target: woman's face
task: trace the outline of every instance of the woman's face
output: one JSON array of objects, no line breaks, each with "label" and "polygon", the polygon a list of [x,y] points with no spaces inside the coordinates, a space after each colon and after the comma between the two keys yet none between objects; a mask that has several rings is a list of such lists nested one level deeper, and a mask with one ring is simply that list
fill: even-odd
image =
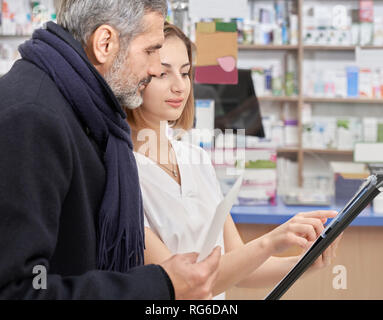
[{"label": "woman's face", "polygon": [[189,72],[191,67],[186,46],[182,40],[175,36],[171,36],[166,38],[162,48],[159,51],[162,68],[161,77],[154,77],[146,88],[143,93],[143,104],[140,108],[144,119],[150,123],[157,124],[161,121],[175,121],[181,116],[190,93],[191,83],[189,76]]}]

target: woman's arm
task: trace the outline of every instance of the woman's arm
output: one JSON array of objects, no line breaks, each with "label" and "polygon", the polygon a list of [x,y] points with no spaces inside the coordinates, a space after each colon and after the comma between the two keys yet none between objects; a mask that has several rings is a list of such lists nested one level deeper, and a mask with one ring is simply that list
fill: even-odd
[{"label": "woman's arm", "polygon": [[[322,218],[334,215],[327,212],[315,212],[309,213],[299,214],[282,225],[265,235],[261,237],[244,244],[230,215],[228,217],[224,229],[225,254],[221,257],[217,282],[213,290],[213,295],[216,295],[237,284],[246,284],[246,286],[256,287],[263,284],[262,277],[266,277],[270,283],[276,282],[279,278],[285,274],[294,263],[293,258],[270,258],[272,254],[280,252],[293,245],[299,245],[304,249],[312,241],[316,240],[316,233],[320,232],[321,220],[312,218],[314,216],[318,216]],[[145,264],[153,263],[158,264],[172,255],[169,250],[153,231],[145,227],[146,246],[145,255]],[[254,271],[267,261],[269,261],[259,272]]]},{"label": "woman's arm", "polygon": [[225,253],[221,258],[219,266],[219,272],[217,281],[213,291],[214,296],[234,286],[262,265],[272,254],[270,243],[267,239],[261,237],[244,244],[240,236],[230,215],[229,215],[225,223],[224,230]]},{"label": "woman's arm", "polygon": [[145,242],[144,259],[145,265],[150,264],[158,264],[166,260],[172,256],[172,254],[165,244],[162,241],[149,227],[145,227]]}]

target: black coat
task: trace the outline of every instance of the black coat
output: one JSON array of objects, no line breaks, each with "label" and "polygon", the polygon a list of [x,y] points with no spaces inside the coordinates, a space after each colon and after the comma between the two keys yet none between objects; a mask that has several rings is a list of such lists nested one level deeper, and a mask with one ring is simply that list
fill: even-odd
[{"label": "black coat", "polygon": [[[0,299],[157,299],[174,299],[174,289],[166,273],[160,266],[154,265],[134,268],[126,274],[96,270],[96,233],[97,217],[104,190],[105,174],[101,153],[69,105],[48,75],[34,65],[24,60],[18,60],[8,74],[0,78]],[[44,265],[47,270],[47,289],[36,290],[33,285],[33,278],[44,275],[40,272],[33,274],[34,266]]]}]

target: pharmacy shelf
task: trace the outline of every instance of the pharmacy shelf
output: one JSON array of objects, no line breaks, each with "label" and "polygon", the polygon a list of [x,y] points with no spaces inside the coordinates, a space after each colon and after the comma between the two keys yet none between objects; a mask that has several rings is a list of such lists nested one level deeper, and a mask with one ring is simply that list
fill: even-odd
[{"label": "pharmacy shelf", "polygon": [[299,152],[299,148],[297,147],[279,147],[281,148],[277,148],[277,153],[297,153]]},{"label": "pharmacy shelf", "polygon": [[305,97],[303,98],[304,102],[319,103],[345,103],[358,104],[362,103],[367,104],[383,104],[383,99],[365,98],[323,98],[309,97]]},{"label": "pharmacy shelf", "polygon": [[[328,45],[311,45],[304,43],[303,36],[303,7],[305,2],[310,0],[292,0],[297,4],[298,26],[298,45],[259,45],[255,44],[251,45],[239,44],[238,46],[239,50],[248,51],[252,50],[268,52],[267,50],[296,53],[297,61],[297,82],[298,96],[290,97],[282,96],[278,97],[270,96],[259,96],[258,99],[261,103],[272,102],[283,104],[290,101],[292,105],[296,105],[298,117],[301,117],[305,103],[340,104],[349,104],[350,106],[360,104],[383,105],[383,99],[359,98],[348,98],[304,97],[304,74],[303,69],[305,54],[315,53],[316,51],[327,52],[355,52],[360,49],[383,50],[383,46],[372,46],[374,45],[358,46]],[[298,177],[299,185],[303,186],[303,173],[305,157],[312,153],[332,155],[336,156],[339,155],[352,156],[353,152],[346,150],[321,150],[304,148],[302,144],[302,138],[303,126],[302,121],[298,121],[299,146],[296,148],[278,148],[278,154],[297,156],[298,168]]]},{"label": "pharmacy shelf", "polygon": [[299,96],[262,96],[258,97],[259,102],[260,101],[264,101],[279,102],[297,102],[299,98],[297,97]]},{"label": "pharmacy shelf", "polygon": [[0,34],[0,40],[1,38],[12,39],[22,39],[29,38],[33,35],[4,35]]},{"label": "pharmacy shelf", "polygon": [[295,45],[266,45],[248,44],[250,45],[243,44],[239,44],[238,47],[239,50],[297,50],[299,46]]},{"label": "pharmacy shelf", "polygon": [[370,49],[377,49],[382,50],[383,46],[349,46],[329,45],[305,45],[304,44],[303,49],[309,51],[354,51],[358,48],[363,49],[361,50]]},{"label": "pharmacy shelf", "polygon": [[339,155],[343,155],[352,156],[353,154],[353,150],[347,150],[329,149],[316,149],[304,148],[301,150],[305,153],[311,153],[322,154]]}]

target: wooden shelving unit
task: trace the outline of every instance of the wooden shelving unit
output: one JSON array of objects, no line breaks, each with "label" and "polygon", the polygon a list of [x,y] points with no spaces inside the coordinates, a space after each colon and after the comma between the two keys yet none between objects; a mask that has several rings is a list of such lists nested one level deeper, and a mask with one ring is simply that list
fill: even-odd
[{"label": "wooden shelving unit", "polygon": [[299,148],[297,147],[282,147],[277,149],[277,153],[281,154],[292,153],[292,154],[297,153],[299,152]]},{"label": "wooden shelving unit", "polygon": [[277,149],[277,153],[282,154],[292,153],[291,154],[297,153],[301,151],[305,154],[313,153],[316,154],[320,154],[339,155],[352,156],[353,154],[353,150],[348,150],[328,149],[311,149],[307,148],[291,147],[281,147]]},{"label": "wooden shelving unit", "polygon": [[304,45],[304,50],[309,51],[354,51],[358,48],[363,49],[361,50],[375,49],[382,50],[383,46],[347,46],[327,45]]},{"label": "wooden shelving unit", "polygon": [[306,148],[302,149],[303,153],[311,153],[320,154],[339,155],[352,156],[353,154],[353,150],[347,150],[329,149],[311,149]]},{"label": "wooden shelving unit", "polygon": [[298,100],[298,96],[262,96],[257,98],[259,99],[257,100],[262,101],[281,102],[297,102]]},{"label": "wooden shelving unit", "polygon": [[339,103],[358,104],[383,104],[383,99],[362,98],[327,98],[305,97],[303,98],[304,102],[319,103]]},{"label": "wooden shelving unit", "polygon": [[298,45],[238,45],[239,50],[250,51],[248,50],[260,51],[275,50],[295,52],[297,56],[297,65],[298,95],[293,97],[281,96],[262,96],[258,97],[260,102],[269,102],[282,103],[289,102],[295,104],[297,107],[299,143],[297,147],[282,147],[277,149],[278,154],[287,154],[296,156],[298,162],[299,174],[299,182],[302,186],[303,180],[303,165],[305,155],[312,153],[327,155],[339,155],[352,157],[354,151],[350,150],[316,149],[303,148],[302,143],[302,134],[303,128],[301,118],[304,103],[321,103],[357,104],[366,104],[383,105],[383,99],[359,98],[337,98],[315,97],[307,97],[303,95],[303,66],[304,54],[316,51],[355,51],[360,49],[365,50],[383,50],[383,46],[352,46],[330,45],[308,45],[303,43],[303,28],[303,4],[305,0],[292,0],[297,2],[298,14]]},{"label": "wooden shelving unit", "polygon": [[10,39],[14,38],[19,39],[29,38],[32,36],[30,35],[6,35],[0,34],[0,38]]},{"label": "wooden shelving unit", "polygon": [[252,45],[247,45],[241,44],[243,45],[238,45],[238,49],[241,50],[297,50],[299,46],[295,45]]}]

